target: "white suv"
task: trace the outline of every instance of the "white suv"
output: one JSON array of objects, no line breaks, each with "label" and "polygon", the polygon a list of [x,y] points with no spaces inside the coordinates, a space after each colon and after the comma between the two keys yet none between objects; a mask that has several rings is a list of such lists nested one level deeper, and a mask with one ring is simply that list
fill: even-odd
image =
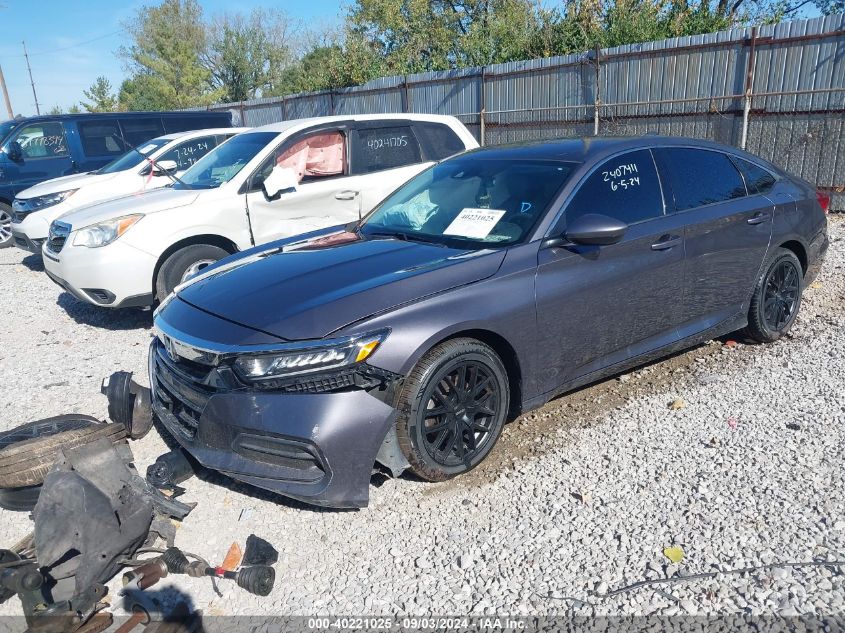
[{"label": "white suv", "polygon": [[177,184],[139,195],[120,198],[76,211],[53,222],[42,250],[46,272],[55,282],[82,300],[103,307],[145,307],[163,299],[173,288],[207,266],[235,252],[276,239],[353,221],[373,208],[381,199],[436,160],[479,146],[469,131],[454,117],[414,114],[382,114],[299,119],[259,127],[238,135],[205,156],[184,173]]},{"label": "white suv", "polygon": [[133,149],[96,171],[50,179],[18,193],[13,202],[11,230],[14,244],[22,249],[40,254],[42,244],[47,237],[50,225],[55,219],[74,210],[113,198],[158,188],[171,183],[170,172],[178,175],[220,144],[234,135],[250,128],[218,128],[168,134],[152,139]]}]

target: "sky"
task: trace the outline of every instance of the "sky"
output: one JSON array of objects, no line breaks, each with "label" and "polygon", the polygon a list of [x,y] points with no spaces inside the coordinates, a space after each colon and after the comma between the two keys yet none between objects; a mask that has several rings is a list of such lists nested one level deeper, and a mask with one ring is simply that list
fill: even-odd
[{"label": "sky", "polygon": [[[131,18],[142,5],[156,3],[150,0],[0,0],[0,66],[4,74],[14,114],[35,115],[35,105],[23,51],[22,40],[26,43],[36,90],[42,113],[57,105],[64,110],[84,99],[83,90],[88,88],[99,75],[105,76],[116,89],[127,74],[115,51],[128,42],[120,26]],[[199,0],[206,16],[234,10],[247,14],[253,7],[280,8],[292,17],[310,25],[338,23],[340,10],[338,0],[287,0],[265,1]],[[0,98],[0,120],[7,118],[6,108]]]}]

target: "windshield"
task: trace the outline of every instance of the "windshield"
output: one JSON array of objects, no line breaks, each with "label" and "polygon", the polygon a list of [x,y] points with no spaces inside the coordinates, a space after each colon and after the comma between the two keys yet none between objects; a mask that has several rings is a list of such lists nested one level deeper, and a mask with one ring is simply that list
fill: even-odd
[{"label": "windshield", "polygon": [[279,136],[279,132],[256,132],[239,134],[235,136],[210,152],[199,160],[182,175],[181,180],[184,185],[177,183],[174,188],[184,188],[205,189],[216,188],[232,179],[245,165],[270,143]]},{"label": "windshield", "polygon": [[143,160],[142,155],[146,157],[169,142],[167,139],[157,138],[146,142],[141,145],[117,158],[95,172],[98,174],[111,174],[133,168]]},{"label": "windshield", "polygon": [[21,122],[13,119],[11,120],[3,121],[0,125],[0,143],[2,143],[13,129]]},{"label": "windshield", "polygon": [[481,155],[470,154],[443,162],[420,174],[384,201],[364,222],[360,229],[361,234],[372,236],[388,235],[406,239],[415,239],[480,247],[514,244],[524,239],[546,211],[574,168],[576,164],[552,161],[485,158]]}]

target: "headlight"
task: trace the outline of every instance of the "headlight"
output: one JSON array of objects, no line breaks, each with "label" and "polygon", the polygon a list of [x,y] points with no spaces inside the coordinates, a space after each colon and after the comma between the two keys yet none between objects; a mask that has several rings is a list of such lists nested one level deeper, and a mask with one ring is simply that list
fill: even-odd
[{"label": "headlight", "polygon": [[73,241],[73,246],[82,246],[92,248],[102,247],[116,240],[143,217],[142,213],[122,217],[92,225],[84,228],[77,231]]},{"label": "headlight", "polygon": [[25,210],[29,212],[36,211],[56,205],[62,202],[75,193],[78,189],[73,189],[65,191],[49,194],[32,198],[16,200],[17,205],[20,210]]},{"label": "headlight", "polygon": [[237,357],[234,364],[237,373],[246,380],[253,381],[293,376],[346,367],[362,362],[371,356],[388,335],[388,331],[381,331],[372,334],[329,340],[316,344],[293,347],[289,350],[263,354],[245,355]]}]

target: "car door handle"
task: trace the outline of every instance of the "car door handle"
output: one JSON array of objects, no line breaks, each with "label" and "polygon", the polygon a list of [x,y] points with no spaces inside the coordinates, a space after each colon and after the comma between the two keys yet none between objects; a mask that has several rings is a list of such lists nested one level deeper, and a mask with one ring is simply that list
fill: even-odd
[{"label": "car door handle", "polygon": [[334,198],[340,201],[350,201],[355,199],[355,197],[359,195],[359,192],[354,190],[343,190],[335,193]]},{"label": "car door handle", "polygon": [[671,236],[667,235],[662,237],[661,240],[651,245],[651,249],[657,251],[663,250],[667,250],[673,248],[678,245],[682,243],[682,238],[678,236]]},{"label": "car door handle", "polygon": [[761,212],[760,211],[746,221],[750,225],[754,225],[761,224],[768,221],[768,214]]}]

